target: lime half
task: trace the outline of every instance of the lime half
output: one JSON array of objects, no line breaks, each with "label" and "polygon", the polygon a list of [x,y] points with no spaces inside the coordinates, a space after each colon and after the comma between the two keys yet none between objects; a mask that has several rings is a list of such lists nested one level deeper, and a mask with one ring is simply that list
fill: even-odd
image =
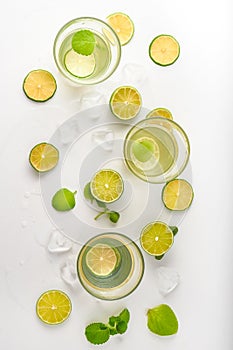
[{"label": "lime half", "polygon": [[65,66],[66,68],[71,74],[80,78],[88,77],[89,76],[94,72],[96,64],[94,54],[87,55],[83,55],[76,52],[72,49],[66,53],[64,60]]},{"label": "lime half", "polygon": [[91,181],[90,185],[90,189],[93,196],[98,200],[105,203],[110,203],[116,201],[122,194],[124,188],[123,181],[121,176],[117,171],[110,169],[102,169],[95,174]]},{"label": "lime half", "polygon": [[171,247],[173,243],[174,237],[172,230],[168,225],[164,223],[159,221],[155,221],[155,222],[150,223],[145,227],[143,229],[140,238],[140,242],[142,247],[147,253],[151,255],[158,256],[165,254]]},{"label": "lime half", "polygon": [[97,244],[89,250],[86,256],[86,263],[89,268],[95,275],[102,276],[106,276],[112,273],[112,272],[115,268],[117,264],[117,256],[113,248],[109,246],[106,244]]}]

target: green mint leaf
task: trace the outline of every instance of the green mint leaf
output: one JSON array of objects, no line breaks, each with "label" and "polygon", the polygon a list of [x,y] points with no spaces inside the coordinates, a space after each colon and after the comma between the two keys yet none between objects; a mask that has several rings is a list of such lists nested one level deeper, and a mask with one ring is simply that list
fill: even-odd
[{"label": "green mint leaf", "polygon": [[106,204],[105,203],[100,201],[96,199],[95,199],[98,206],[102,208],[106,208]]},{"label": "green mint leaf", "polygon": [[168,336],[177,333],[178,329],[178,321],[175,314],[171,308],[167,305],[166,304],[162,304],[152,309],[148,310],[147,317],[147,325],[150,331],[158,335],[163,336]]},{"label": "green mint leaf", "polygon": [[130,319],[130,314],[128,309],[126,307],[119,315],[120,320],[126,322],[124,323],[128,323]]},{"label": "green mint leaf", "polygon": [[127,328],[127,323],[123,321],[120,321],[118,324],[117,322],[116,329],[119,334],[122,334],[126,332]]},{"label": "green mint leaf", "polygon": [[172,230],[174,237],[178,232],[178,227],[174,226],[170,226],[170,229]]},{"label": "green mint leaf", "polygon": [[109,317],[109,318],[108,322],[111,327],[115,327],[116,323],[120,321],[119,317],[117,316],[113,316]]},{"label": "green mint leaf", "polygon": [[90,200],[92,203],[94,199],[94,198],[91,192],[90,186],[90,182],[86,184],[84,188],[84,195],[85,199]]},{"label": "green mint leaf", "polygon": [[61,189],[57,191],[54,195],[52,199],[52,205],[55,210],[60,211],[68,211],[74,208],[75,204],[76,204],[75,197],[76,191],[74,192],[71,191],[66,188],[61,188]]},{"label": "green mint leaf", "polygon": [[107,342],[110,336],[110,332],[109,327],[102,323],[93,323],[89,325],[88,325],[85,330],[85,335],[88,341],[91,343],[96,345],[105,343],[106,342]]},{"label": "green mint leaf", "polygon": [[115,327],[113,328],[109,328],[110,334],[111,335],[113,336],[114,335],[118,334],[118,332]]},{"label": "green mint leaf", "polygon": [[109,217],[110,221],[114,222],[112,223],[117,223],[118,219],[119,221],[120,215],[118,212],[112,211],[110,212],[109,213]]},{"label": "green mint leaf", "polygon": [[95,43],[96,43],[94,34],[89,30],[79,30],[73,35],[72,40],[72,49],[78,53],[83,55],[87,56],[93,53],[95,47]]}]

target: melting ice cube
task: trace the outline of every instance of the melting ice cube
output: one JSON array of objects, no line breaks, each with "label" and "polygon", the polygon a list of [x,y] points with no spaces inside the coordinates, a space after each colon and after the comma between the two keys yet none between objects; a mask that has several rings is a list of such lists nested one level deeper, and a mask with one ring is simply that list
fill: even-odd
[{"label": "melting ice cube", "polygon": [[90,91],[83,94],[80,99],[81,110],[83,110],[90,109],[88,115],[91,119],[98,119],[101,115],[101,111],[102,110],[93,108],[93,107],[97,107],[95,106],[106,104],[106,97],[101,93],[99,91],[93,90],[94,91]]},{"label": "melting ice cube", "polygon": [[77,276],[75,266],[75,262],[71,259],[69,259],[61,266],[60,271],[60,275],[63,281],[68,284],[70,285],[74,285],[74,284],[77,280]]},{"label": "melting ice cube", "polygon": [[167,295],[168,294],[176,288],[180,281],[180,276],[176,270],[166,267],[162,266],[157,269],[157,278],[158,288],[159,292],[163,295]]},{"label": "melting ice cube", "polygon": [[50,234],[49,242],[47,247],[49,252],[54,253],[60,253],[68,251],[72,248],[72,242],[63,235],[60,231],[56,230]]},{"label": "melting ice cube", "polygon": [[93,132],[92,135],[92,140],[95,144],[100,145],[103,149],[107,151],[111,151],[113,149],[114,139],[114,134],[112,130],[110,129],[101,129],[103,130],[98,130]]},{"label": "melting ice cube", "polygon": [[134,63],[129,63],[125,65],[124,66],[121,73],[121,79],[128,82],[128,84],[135,85],[137,86],[142,84],[143,83],[144,83],[147,78],[147,74],[144,66]]}]

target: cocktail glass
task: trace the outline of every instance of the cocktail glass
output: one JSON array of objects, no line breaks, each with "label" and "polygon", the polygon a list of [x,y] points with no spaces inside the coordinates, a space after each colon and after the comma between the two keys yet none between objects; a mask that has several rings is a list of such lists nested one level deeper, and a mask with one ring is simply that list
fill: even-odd
[{"label": "cocktail glass", "polygon": [[[121,46],[117,35],[111,27],[103,21],[99,19],[90,17],[83,17],[74,19],[65,24],[59,31],[54,41],[53,52],[55,62],[61,74],[71,82],[80,85],[90,85],[99,83],[105,80],[113,74],[119,64],[121,56]],[[96,41],[95,48],[93,53],[95,60],[95,66],[94,70],[90,75],[81,78],[68,71],[65,64],[65,56],[72,48],[72,38],[74,34],[81,30],[88,30],[93,33]]]},{"label": "cocktail glass", "polygon": [[141,179],[150,183],[164,183],[180,175],[185,168],[188,162],[190,153],[190,144],[187,136],[184,130],[175,122],[169,119],[162,117],[154,117],[144,119],[133,126],[126,135],[124,143],[124,156],[126,165],[132,173]]},{"label": "cocktail glass", "polygon": [[[122,234],[116,233],[103,233],[92,238],[82,247],[79,253],[77,261],[77,271],[79,279],[84,288],[92,295],[100,299],[107,300],[114,300],[122,298],[133,292],[137,287],[141,281],[144,271],[144,260],[141,252],[138,246],[128,237]],[[98,253],[95,251],[97,246]]]}]

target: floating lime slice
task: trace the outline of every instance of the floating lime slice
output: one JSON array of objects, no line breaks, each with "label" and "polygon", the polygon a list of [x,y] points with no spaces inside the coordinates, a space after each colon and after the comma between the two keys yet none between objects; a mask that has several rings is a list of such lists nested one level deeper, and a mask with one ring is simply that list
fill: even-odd
[{"label": "floating lime slice", "polygon": [[64,61],[66,69],[73,75],[76,76],[80,78],[84,78],[91,75],[94,72],[96,64],[94,54],[91,54],[87,56],[80,54],[79,54],[72,49],[66,53]]}]

